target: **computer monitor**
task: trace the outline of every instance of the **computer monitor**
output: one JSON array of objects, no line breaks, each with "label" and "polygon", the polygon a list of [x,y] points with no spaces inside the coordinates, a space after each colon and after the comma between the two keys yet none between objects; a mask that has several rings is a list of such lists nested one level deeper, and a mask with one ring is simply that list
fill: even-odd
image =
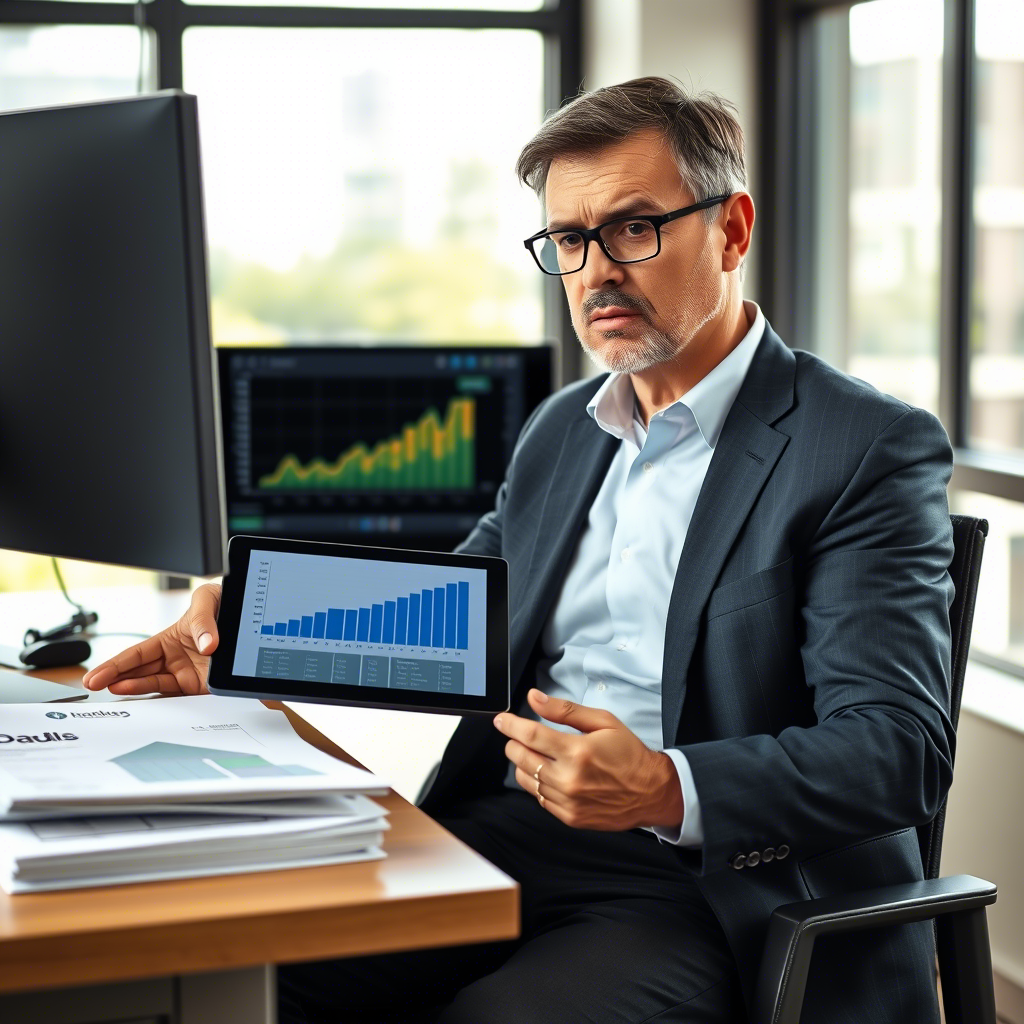
[{"label": "computer monitor", "polygon": [[517,437],[527,416],[553,388],[554,351],[552,345],[432,345],[225,347],[219,349],[229,533],[291,538],[333,540],[448,551],[468,534],[482,514],[492,509]]},{"label": "computer monitor", "polygon": [[0,114],[0,548],[152,569],[171,574],[207,576],[224,572],[226,543],[215,364],[210,333],[196,97],[170,91],[129,99]]}]

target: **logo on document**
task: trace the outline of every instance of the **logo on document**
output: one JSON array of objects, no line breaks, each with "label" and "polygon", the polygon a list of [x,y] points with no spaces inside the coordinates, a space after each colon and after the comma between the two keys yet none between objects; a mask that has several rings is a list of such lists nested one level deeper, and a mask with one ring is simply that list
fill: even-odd
[{"label": "logo on document", "polygon": [[67,715],[64,713],[56,711],[53,711],[45,713],[47,718],[54,719],[58,720],[67,718]]}]

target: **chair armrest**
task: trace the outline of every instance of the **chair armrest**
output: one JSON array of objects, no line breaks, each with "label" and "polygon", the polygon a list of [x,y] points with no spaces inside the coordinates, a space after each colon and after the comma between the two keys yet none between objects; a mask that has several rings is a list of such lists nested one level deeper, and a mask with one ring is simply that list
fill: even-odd
[{"label": "chair armrest", "polygon": [[804,901],[779,907],[773,912],[762,957],[756,996],[757,1024],[796,1024],[799,1020],[814,942],[818,935],[925,920],[947,914],[976,910],[996,902],[997,889],[994,884],[967,874],[887,886]]}]

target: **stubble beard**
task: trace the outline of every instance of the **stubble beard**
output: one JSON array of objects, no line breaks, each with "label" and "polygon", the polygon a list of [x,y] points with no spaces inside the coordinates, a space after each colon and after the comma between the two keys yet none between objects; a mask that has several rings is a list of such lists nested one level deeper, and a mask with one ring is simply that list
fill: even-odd
[{"label": "stubble beard", "polygon": [[629,374],[639,373],[675,357],[679,347],[677,342],[648,322],[640,336],[629,337],[631,331],[627,329],[602,332],[604,338],[616,342],[603,352],[590,345],[581,331],[577,327],[577,336],[583,349],[601,371]]},{"label": "stubble beard", "polygon": [[[679,317],[680,328],[674,336],[655,327],[648,314],[654,311],[641,299],[645,308],[637,311],[645,323],[640,335],[631,337],[632,328],[601,332],[603,338],[616,343],[601,352],[589,343],[574,313],[574,325],[580,345],[601,371],[636,374],[673,359],[713,320],[721,313],[726,301],[726,289],[715,281],[714,269],[707,258],[710,239],[708,235],[688,279],[681,288],[685,298]],[[617,304],[620,300],[611,292],[605,305]],[[631,300],[627,308],[633,308],[639,303],[635,297],[627,296]]]}]

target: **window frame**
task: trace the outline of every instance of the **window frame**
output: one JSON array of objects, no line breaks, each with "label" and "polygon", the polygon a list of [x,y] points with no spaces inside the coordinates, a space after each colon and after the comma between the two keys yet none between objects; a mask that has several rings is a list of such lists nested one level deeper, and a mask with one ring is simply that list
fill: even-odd
[{"label": "window frame", "polygon": [[[143,3],[71,2],[64,0],[0,0],[0,25],[124,25],[148,28],[156,37],[157,89],[183,88],[183,35],[191,27],[488,29],[537,30],[544,37],[544,99],[546,111],[552,111],[579,92],[582,82],[582,0],[545,0],[540,10],[528,11],[424,9],[420,8],[225,6],[190,4],[182,0],[147,0]],[[560,282],[555,279],[543,286],[545,336],[556,340],[556,386],[576,380],[581,375],[581,358]]]},{"label": "window frame", "polygon": [[[939,416],[955,451],[950,491],[972,491],[1024,504],[1024,455],[990,453],[971,446],[968,421],[970,396],[969,331],[974,264],[975,44],[975,0],[945,0],[941,122],[941,198],[943,214],[940,243],[939,295]],[[766,314],[784,337],[793,344],[814,350],[814,340],[808,336],[810,291],[808,287],[808,246],[802,242],[811,237],[812,217],[805,197],[810,196],[807,155],[816,151],[816,121],[809,89],[801,88],[815,71],[809,28],[813,16],[824,11],[852,7],[855,0],[760,0],[759,19],[763,45],[758,69],[763,137],[774,144],[765,148],[761,166],[759,219],[768,250],[760,266],[759,288]],[[978,651],[971,651],[971,658],[1024,679],[1024,666]]]}]

